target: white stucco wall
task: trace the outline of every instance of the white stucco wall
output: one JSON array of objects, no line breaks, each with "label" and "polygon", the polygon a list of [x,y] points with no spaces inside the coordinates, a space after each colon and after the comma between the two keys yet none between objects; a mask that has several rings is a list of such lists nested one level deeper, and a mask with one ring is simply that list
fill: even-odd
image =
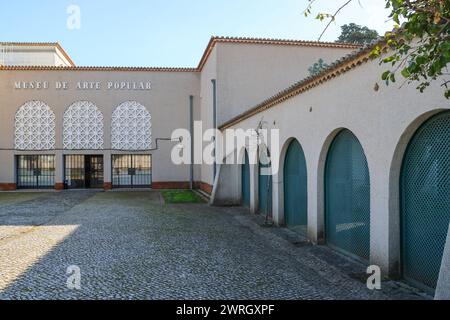
[{"label": "white stucco wall", "polygon": [[225,122],[237,116],[251,107],[261,102],[298,81],[310,75],[308,69],[321,58],[328,64],[355,50],[346,48],[336,48],[295,45],[217,43],[217,58],[218,90],[220,94],[218,101],[219,110],[218,115],[218,122],[219,126]]},{"label": "white stucco wall", "polygon": [[[213,86],[211,80],[217,79],[217,47],[215,47],[211,53],[201,73],[200,88],[200,95],[201,103],[200,101],[201,119],[204,131],[213,127]],[[213,175],[214,169],[212,165],[203,164],[200,166],[201,176],[201,181],[210,185],[213,185]],[[202,154],[202,150],[196,150],[196,152]],[[208,143],[203,143],[204,148]]]},{"label": "white stucco wall", "polygon": [[0,44],[0,64],[3,64],[7,66],[71,66],[71,64],[64,55],[57,47],[45,45],[39,46],[35,45],[31,46],[21,45],[17,45],[5,46]]},{"label": "white stucco wall", "polygon": [[[201,80],[201,113],[204,128],[213,128],[213,100],[211,79],[217,79],[217,125],[220,125],[273,95],[297,81],[309,75],[308,68],[321,58],[326,62],[332,62],[355,49],[341,48],[317,47],[302,45],[290,45],[268,44],[223,43],[219,42],[215,46],[202,71]],[[201,168],[201,181],[213,185],[213,166],[203,164]]]}]

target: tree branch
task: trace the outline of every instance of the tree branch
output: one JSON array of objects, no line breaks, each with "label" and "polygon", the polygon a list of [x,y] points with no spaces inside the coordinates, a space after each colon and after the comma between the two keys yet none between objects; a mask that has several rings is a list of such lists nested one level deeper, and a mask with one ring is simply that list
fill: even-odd
[{"label": "tree branch", "polygon": [[338,9],[330,18],[330,20],[329,22],[321,34],[318,39],[319,42],[331,24],[335,19],[339,12],[352,2],[354,0],[349,0],[340,7]]}]

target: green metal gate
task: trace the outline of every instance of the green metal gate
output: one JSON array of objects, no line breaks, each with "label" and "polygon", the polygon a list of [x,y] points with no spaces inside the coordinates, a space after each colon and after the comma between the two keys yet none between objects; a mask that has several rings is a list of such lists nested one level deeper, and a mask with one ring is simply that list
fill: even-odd
[{"label": "green metal gate", "polygon": [[348,130],[343,130],[337,135],[330,148],[326,162],[325,183],[325,190],[326,212],[325,216],[326,232],[326,240],[328,245],[352,256],[368,261],[370,257],[370,185],[368,165],[364,152],[357,138]]},{"label": "green metal gate", "polygon": [[245,151],[244,164],[243,162],[242,169],[242,178],[241,182],[242,188],[242,201],[244,206],[249,207],[250,207],[250,170],[249,159],[247,151]]},{"label": "green metal gate", "polygon": [[302,231],[306,232],[307,222],[307,175],[306,162],[303,150],[301,146],[297,140],[293,140],[289,146],[285,157],[284,170],[284,203],[285,221],[288,226],[302,226]]},{"label": "green metal gate", "polygon": [[402,256],[403,274],[404,278],[422,287],[432,289],[436,288],[438,278],[450,220],[450,112],[445,112],[430,119],[417,131],[409,144],[405,155],[402,168],[401,181]]},{"label": "green metal gate", "polygon": [[259,198],[259,213],[262,215],[272,215],[272,175],[268,174],[271,170],[271,164],[269,158],[268,149],[264,149],[260,151],[259,174],[258,192]]}]

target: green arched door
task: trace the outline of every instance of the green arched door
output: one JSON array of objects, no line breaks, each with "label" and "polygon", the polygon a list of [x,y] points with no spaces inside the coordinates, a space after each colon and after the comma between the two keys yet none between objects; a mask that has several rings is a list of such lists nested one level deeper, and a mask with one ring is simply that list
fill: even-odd
[{"label": "green arched door", "polygon": [[272,185],[271,164],[267,149],[265,148],[260,150],[260,154],[258,188],[258,195],[259,213],[263,215],[272,214]]},{"label": "green arched door", "polygon": [[242,201],[244,206],[249,207],[250,207],[250,168],[249,159],[247,151],[245,151],[244,162],[242,165],[242,170],[241,174],[242,180],[241,179],[242,193]]},{"label": "green arched door", "polygon": [[444,112],[430,119],[416,132],[409,144],[403,162],[401,180],[402,257],[403,273],[405,278],[415,283],[432,289],[436,288],[438,278],[450,220],[450,112]]},{"label": "green arched door", "polygon": [[289,226],[301,227],[303,232],[306,232],[307,222],[307,175],[306,162],[303,150],[301,146],[297,140],[293,140],[289,146],[285,157],[284,168],[284,203],[285,223]]},{"label": "green arched door", "polygon": [[326,213],[325,217],[326,231],[326,240],[328,245],[353,256],[358,257],[367,261],[370,257],[370,181],[367,160],[362,147],[357,138],[348,130],[343,130],[337,135],[332,144],[329,151],[326,163],[325,182],[325,189]]}]

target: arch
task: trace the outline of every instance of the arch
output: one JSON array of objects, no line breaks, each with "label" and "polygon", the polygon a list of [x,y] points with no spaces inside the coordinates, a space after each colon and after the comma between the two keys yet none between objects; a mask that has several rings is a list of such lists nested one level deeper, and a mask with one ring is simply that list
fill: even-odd
[{"label": "arch", "polygon": [[55,149],[55,114],[48,105],[41,101],[31,101],[27,102],[19,108],[15,115],[15,134],[14,141],[15,149],[20,150],[50,150]]},{"label": "arch", "polygon": [[422,114],[413,120],[406,128],[397,143],[391,163],[389,175],[389,233],[390,237],[389,246],[389,272],[390,276],[395,277],[401,276],[401,235],[400,218],[401,214],[400,201],[400,188],[401,170],[405,153],[409,143],[416,132],[424,123],[432,117],[446,110],[440,108]]},{"label": "arch", "polygon": [[259,146],[258,159],[258,210],[259,214],[267,216],[272,216],[272,210],[273,198],[272,194],[273,192],[272,179],[272,171],[270,157],[270,151],[268,147],[262,144]]},{"label": "arch", "polygon": [[317,211],[317,244],[325,244],[325,176],[326,162],[329,150],[331,145],[335,138],[342,130],[346,130],[346,128],[341,127],[334,130],[327,136],[322,145],[321,151],[319,157],[317,171]]},{"label": "arch", "polygon": [[400,178],[400,210],[402,275],[406,279],[423,287],[432,289],[436,288],[450,220],[450,166],[450,111],[445,111],[434,115],[428,119],[415,131],[406,148],[402,163]]},{"label": "arch", "polygon": [[342,129],[334,138],[328,151],[325,167],[325,238],[328,245],[350,255],[366,261],[370,260],[370,177],[367,159],[361,144],[354,134],[349,129]]},{"label": "arch", "polygon": [[297,139],[290,139],[288,142],[284,157],[282,175],[283,173],[283,185],[284,219],[287,226],[299,228],[299,231],[306,235],[307,233],[308,218],[307,189],[307,174],[306,161],[303,149]]},{"label": "arch", "polygon": [[103,135],[103,115],[94,103],[87,101],[77,101],[68,107],[63,116],[63,145],[65,150],[98,150],[103,149],[104,140]]},{"label": "arch", "polygon": [[151,116],[147,109],[141,104],[135,101],[126,101],[119,105],[114,111],[112,115],[111,130],[111,139],[112,149],[119,150],[147,150],[151,149],[152,141],[152,131]]}]

